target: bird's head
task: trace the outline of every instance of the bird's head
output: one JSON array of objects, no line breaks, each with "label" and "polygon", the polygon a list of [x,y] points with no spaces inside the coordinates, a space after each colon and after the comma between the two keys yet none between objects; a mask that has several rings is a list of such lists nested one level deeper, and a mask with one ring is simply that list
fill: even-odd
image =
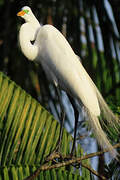
[{"label": "bird's head", "polygon": [[27,6],[26,6],[22,8],[20,12],[17,13],[17,16],[19,16],[23,18],[26,22],[34,22],[36,18],[35,17],[33,13],[32,12],[31,8]]}]

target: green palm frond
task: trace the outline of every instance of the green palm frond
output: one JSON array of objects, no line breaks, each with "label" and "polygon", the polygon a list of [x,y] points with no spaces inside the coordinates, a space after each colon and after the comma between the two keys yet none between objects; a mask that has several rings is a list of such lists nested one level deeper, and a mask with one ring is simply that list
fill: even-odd
[{"label": "green palm frond", "polygon": [[[0,75],[0,179],[23,179],[29,175],[34,171],[41,165],[44,164],[46,156],[50,154],[54,149],[56,145],[59,135],[60,125],[49,112],[42,107],[39,103],[17,85],[1,72]],[[84,178],[90,180],[90,174],[88,170],[82,167],[82,175],[80,176],[79,170],[75,170],[71,165],[69,168],[63,167],[58,169],[54,169],[47,171],[41,171],[40,176],[39,174],[39,179],[79,179]],[[64,128],[61,149],[61,154],[66,155],[70,153],[70,145],[72,141],[71,135],[67,133]],[[79,152],[76,153],[80,156],[80,152],[83,152],[79,146]],[[88,160],[84,162],[88,164]]]}]

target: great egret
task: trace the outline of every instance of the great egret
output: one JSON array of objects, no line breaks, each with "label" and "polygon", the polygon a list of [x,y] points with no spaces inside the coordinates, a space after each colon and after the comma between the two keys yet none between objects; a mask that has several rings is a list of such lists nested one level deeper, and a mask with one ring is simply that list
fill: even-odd
[{"label": "great egret", "polygon": [[[86,109],[89,118],[89,122],[93,131],[96,136],[98,143],[103,147],[107,147],[114,157],[118,153],[113,148],[108,139],[106,135],[102,129],[98,117],[102,114],[107,123],[113,127],[116,128],[115,124],[118,123],[118,119],[114,115],[109,108],[102,97],[99,91],[85,70],[76,54],[73,51],[71,47],[65,38],[56,28],[51,25],[45,25],[41,26],[29,7],[25,6],[17,15],[22,17],[26,22],[21,26],[19,34],[19,38],[21,49],[23,53],[29,60],[37,62],[41,64],[44,70],[49,77],[54,83],[58,85],[69,94],[69,95],[78,100],[78,102],[82,102]],[[34,44],[30,42],[34,40]],[[102,125],[105,125],[102,120]]]}]

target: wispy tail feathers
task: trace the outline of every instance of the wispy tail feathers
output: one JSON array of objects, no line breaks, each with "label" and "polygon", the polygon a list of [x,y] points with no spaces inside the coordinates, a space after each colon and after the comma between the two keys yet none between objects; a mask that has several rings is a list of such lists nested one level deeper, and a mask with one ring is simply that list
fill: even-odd
[{"label": "wispy tail feathers", "polygon": [[90,125],[92,127],[93,131],[93,132],[95,135],[98,142],[102,148],[108,148],[108,149],[113,157],[116,157],[117,153],[117,152],[113,147],[109,141],[106,135],[102,129],[100,124],[99,121],[98,117],[95,116],[95,115],[88,111],[87,113],[88,113]]},{"label": "wispy tail feathers", "polygon": [[[97,96],[101,112],[101,115],[103,118],[101,122],[101,123],[103,126],[103,127],[107,126],[107,124],[111,126],[112,128],[113,126],[118,133],[119,131],[120,123],[120,119],[115,116],[110,109],[103,98],[99,91],[93,82],[92,80],[93,87]],[[108,148],[110,152],[113,157],[117,157],[116,156],[118,153],[117,152],[110,143],[106,135],[102,129],[99,121],[98,117],[97,117],[94,115],[88,110],[88,112],[87,112],[89,117],[90,123],[91,126],[94,132],[93,132],[95,135],[99,144],[103,147],[104,147]]]}]

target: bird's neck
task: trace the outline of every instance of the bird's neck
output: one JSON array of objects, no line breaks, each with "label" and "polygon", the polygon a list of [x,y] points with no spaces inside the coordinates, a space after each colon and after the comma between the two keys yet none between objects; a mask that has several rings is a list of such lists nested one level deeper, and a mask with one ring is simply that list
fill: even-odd
[{"label": "bird's neck", "polygon": [[32,61],[36,59],[38,54],[38,47],[34,44],[30,43],[33,41],[35,41],[38,29],[40,28],[40,24],[33,24],[35,25],[28,23],[26,23],[22,25],[20,29],[19,38],[21,49],[23,53],[28,59]]}]

